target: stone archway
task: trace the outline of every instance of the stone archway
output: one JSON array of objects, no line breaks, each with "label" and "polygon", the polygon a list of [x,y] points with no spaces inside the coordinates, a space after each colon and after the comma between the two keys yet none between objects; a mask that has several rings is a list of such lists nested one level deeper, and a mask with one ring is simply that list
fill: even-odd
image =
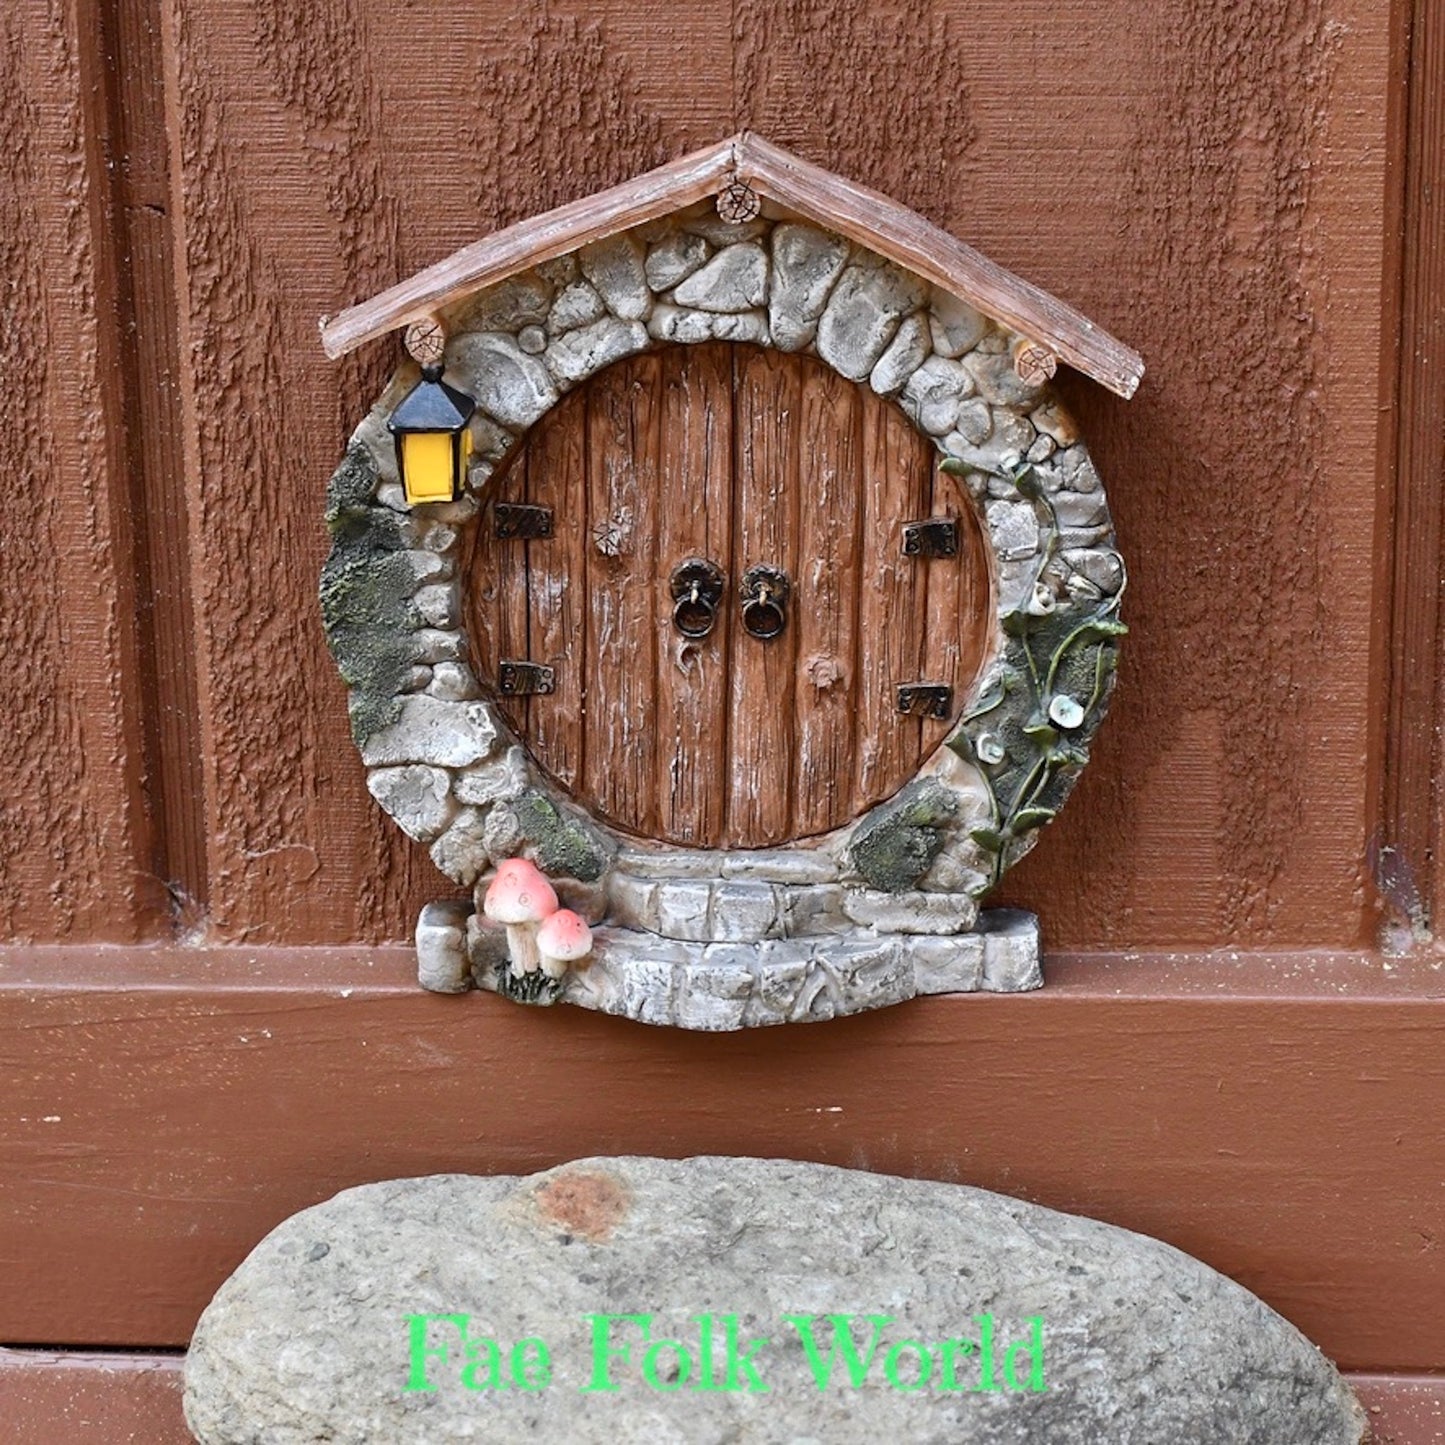
[{"label": "stone archway", "polygon": [[[1108,701],[1123,577],[1101,484],[1071,422],[1040,377],[1025,379],[1015,361],[1024,340],[881,258],[810,225],[764,218],[730,226],[703,206],[510,277],[448,311],[447,377],[478,398],[471,494],[456,504],[407,509],[398,487],[384,419],[415,373],[407,366],[357,433],[332,485],[329,520],[337,540],[322,583],[328,638],[351,691],[352,721],[374,796],[456,882],[470,887],[494,859],[528,851],[547,872],[575,882],[576,902],[620,927],[655,937],[632,981],[699,967],[730,976],[711,993],[725,1016],[806,1017],[818,999],[840,1013],[922,990],[897,981],[897,957],[876,958],[879,936],[960,940],[974,928],[977,902],[1064,802]],[[895,403],[961,480],[977,511],[992,578],[991,656],[960,703],[951,736],[899,793],[823,838],[763,853],[713,854],[639,845],[598,823],[534,766],[478,683],[461,627],[461,542],[496,466],[564,393],[616,362],[659,346],[716,340],[810,352],[843,377]],[[845,1001],[796,943],[854,938],[879,981]],[[802,986],[765,1008],[767,958],[720,960],[670,953],[666,943],[723,947],[744,943],[783,949],[778,977],[825,980],[810,1003]],[[676,1022],[678,989],[658,1008],[628,983],[592,1005]]]}]

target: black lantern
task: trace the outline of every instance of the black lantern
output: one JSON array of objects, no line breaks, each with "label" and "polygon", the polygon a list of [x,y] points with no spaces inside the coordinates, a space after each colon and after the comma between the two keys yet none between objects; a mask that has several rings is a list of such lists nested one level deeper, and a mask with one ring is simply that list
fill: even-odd
[{"label": "black lantern", "polygon": [[442,365],[423,366],[421,379],[396,407],[387,425],[395,438],[398,466],[408,505],[454,501],[460,496],[471,449],[469,422],[477,407],[472,397],[442,382]]}]

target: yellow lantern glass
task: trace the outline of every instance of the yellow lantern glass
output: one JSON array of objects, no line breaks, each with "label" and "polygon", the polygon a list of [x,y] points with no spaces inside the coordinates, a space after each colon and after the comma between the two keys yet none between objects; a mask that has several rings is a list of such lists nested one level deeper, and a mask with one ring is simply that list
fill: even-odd
[{"label": "yellow lantern glass", "polygon": [[396,407],[388,424],[395,441],[398,467],[408,505],[451,502],[460,495],[471,450],[469,422],[476,409],[474,399],[441,381],[441,366],[424,367],[421,379]]}]

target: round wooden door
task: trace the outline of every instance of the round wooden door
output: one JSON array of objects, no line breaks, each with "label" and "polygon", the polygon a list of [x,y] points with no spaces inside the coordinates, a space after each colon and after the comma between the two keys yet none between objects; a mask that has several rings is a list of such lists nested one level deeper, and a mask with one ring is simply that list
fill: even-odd
[{"label": "round wooden door", "polygon": [[[761,847],[822,833],[848,822],[904,784],[947,732],[953,715],[923,716],[943,695],[924,691],[902,712],[898,688],[922,684],[961,698],[982,662],[988,634],[989,578],[973,511],[937,467],[935,453],[897,408],[806,356],[720,343],[676,346],[616,364],[570,395],[538,423],[493,487],[469,573],[468,621],[478,672],[537,762],[583,806],[625,832],[697,847]],[[709,562],[723,579],[714,625],[705,637],[685,635],[674,618],[674,574],[692,558]],[[741,588],[759,566],[783,573],[789,583],[781,631],[765,640],[747,630]],[[916,555],[904,552],[904,524],[949,519],[957,531],[953,555],[925,555],[947,527],[930,530]],[[553,691],[529,696],[529,663],[553,669]],[[753,613],[748,622],[777,624],[773,614]]]}]

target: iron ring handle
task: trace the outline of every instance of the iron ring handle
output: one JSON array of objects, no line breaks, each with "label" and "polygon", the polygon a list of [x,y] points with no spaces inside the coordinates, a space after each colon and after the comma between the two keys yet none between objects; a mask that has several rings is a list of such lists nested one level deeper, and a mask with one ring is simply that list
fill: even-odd
[{"label": "iron ring handle", "polygon": [[670,590],[674,604],[672,618],[674,627],[685,637],[696,640],[708,637],[716,626],[718,605],[723,593],[723,574],[716,564],[702,558],[690,558],[675,567],[670,580]]},{"label": "iron ring handle", "polygon": [[787,624],[787,605],[791,588],[787,576],[778,569],[764,565],[752,567],[744,576],[741,585],[743,627],[750,636],[763,641],[772,640],[781,635]]},{"label": "iron ring handle", "polygon": [[700,587],[694,584],[675,604],[673,612],[673,624],[682,635],[691,639],[705,638],[712,632],[716,624],[716,602],[703,595]]}]

